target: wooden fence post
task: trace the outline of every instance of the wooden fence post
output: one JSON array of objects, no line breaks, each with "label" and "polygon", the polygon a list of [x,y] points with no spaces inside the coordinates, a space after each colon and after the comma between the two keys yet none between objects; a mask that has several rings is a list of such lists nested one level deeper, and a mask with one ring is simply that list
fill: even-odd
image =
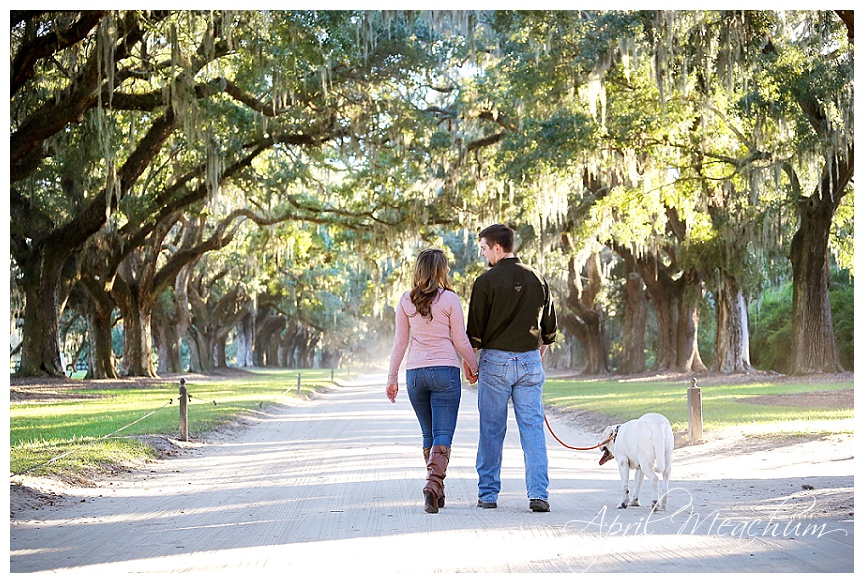
[{"label": "wooden fence post", "polygon": [[698,379],[694,378],[691,381],[691,385],[688,389],[688,432],[690,445],[702,443],[703,426],[702,409],[701,388],[696,385]]},{"label": "wooden fence post", "polygon": [[188,413],[187,408],[188,398],[187,389],[185,383],[185,379],[181,378],[180,380],[179,399],[180,407],[179,405],[180,417],[180,441],[188,441]]}]

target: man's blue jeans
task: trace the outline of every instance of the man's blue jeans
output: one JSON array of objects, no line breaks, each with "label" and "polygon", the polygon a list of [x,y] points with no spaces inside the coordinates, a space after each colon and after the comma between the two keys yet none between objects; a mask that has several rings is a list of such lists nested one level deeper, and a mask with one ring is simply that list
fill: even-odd
[{"label": "man's blue jeans", "polygon": [[526,486],[529,499],[539,499],[548,500],[548,463],[545,438],[542,390],[545,375],[539,350],[527,352],[514,352],[485,349],[480,353],[479,365],[478,402],[480,422],[480,434],[476,464],[478,475],[478,500],[496,503],[501,485],[500,477],[503,446],[507,426],[508,402],[512,399],[524,457]]},{"label": "man's blue jeans", "polygon": [[420,424],[423,438],[423,448],[430,448],[434,445],[451,447],[461,398],[461,374],[459,368],[448,366],[433,366],[406,370],[406,381],[409,399]]}]

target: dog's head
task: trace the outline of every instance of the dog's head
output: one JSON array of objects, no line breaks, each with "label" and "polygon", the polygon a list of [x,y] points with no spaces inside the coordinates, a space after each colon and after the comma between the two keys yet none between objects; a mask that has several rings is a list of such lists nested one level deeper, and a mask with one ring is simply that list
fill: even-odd
[{"label": "dog's head", "polygon": [[599,463],[601,465],[614,458],[612,451],[613,444],[618,432],[620,425],[616,425],[612,426],[607,426],[603,433],[600,442],[604,445],[601,445],[600,449],[602,453],[602,456]]}]

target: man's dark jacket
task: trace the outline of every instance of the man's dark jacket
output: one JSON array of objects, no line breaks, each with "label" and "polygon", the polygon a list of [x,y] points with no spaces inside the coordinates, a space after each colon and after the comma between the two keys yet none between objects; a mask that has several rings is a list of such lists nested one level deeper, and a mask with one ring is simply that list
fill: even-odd
[{"label": "man's dark jacket", "polygon": [[525,352],[539,349],[541,345],[554,343],[557,326],[556,315],[548,284],[539,272],[523,263],[516,257],[499,259],[495,266],[475,279],[470,299],[467,321],[467,334],[474,349],[492,349],[519,352]]}]

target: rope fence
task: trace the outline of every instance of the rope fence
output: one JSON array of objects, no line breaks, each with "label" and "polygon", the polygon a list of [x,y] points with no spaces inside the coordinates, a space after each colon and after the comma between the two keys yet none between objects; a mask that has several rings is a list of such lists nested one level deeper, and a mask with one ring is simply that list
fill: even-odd
[{"label": "rope fence", "polygon": [[[92,440],[46,461],[31,466],[23,470],[11,473],[10,478],[26,474],[36,469],[56,462],[85,448],[110,438],[147,418],[175,402],[173,398],[166,403],[124,426],[110,433]],[[188,401],[193,400],[193,395],[188,392],[185,379],[181,377],[178,397],[179,403],[179,441],[188,441]],[[301,386],[302,376],[298,373],[296,390],[297,396],[301,395]],[[281,394],[286,394],[294,388],[288,388]],[[331,383],[334,378],[334,372],[331,368]],[[217,401],[213,401],[214,406]]]},{"label": "rope fence", "polygon": [[[633,417],[637,418],[646,413],[654,411],[666,406],[677,402],[686,397],[688,412],[688,436],[691,445],[701,443],[703,434],[703,425],[701,395],[701,388],[697,384],[697,378],[691,378],[691,385],[688,389],[686,395],[681,395],[670,400],[633,412]],[[586,447],[575,447],[564,442],[554,433],[547,417],[544,417],[545,424],[551,435],[559,444],[569,449],[585,451],[600,447],[609,441]]]},{"label": "rope fence", "polygon": [[169,401],[156,409],[149,412],[132,422],[108,434],[81,445],[81,446],[54,457],[44,462],[39,463],[17,472],[12,473],[11,477],[22,475],[40,467],[48,465],[94,444],[109,438],[149,417],[169,405],[173,404],[173,399],[169,399]]}]

